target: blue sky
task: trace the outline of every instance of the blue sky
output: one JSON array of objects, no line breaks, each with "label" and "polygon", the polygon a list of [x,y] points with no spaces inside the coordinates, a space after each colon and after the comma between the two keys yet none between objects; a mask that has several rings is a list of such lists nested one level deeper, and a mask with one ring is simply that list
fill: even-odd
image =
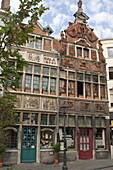
[{"label": "blue sky", "polygon": [[[94,28],[94,31],[96,34],[100,39],[107,38],[113,38],[113,0],[82,0],[83,3],[82,8],[83,6],[83,11],[89,16],[88,25],[92,28]],[[55,33],[51,34],[57,38],[60,38],[60,32],[68,27],[68,22],[72,22],[74,21],[74,17],[73,15],[77,10],[78,6],[77,5],[78,0],[44,0],[42,1],[45,6],[50,8],[50,10],[45,12],[39,21],[42,25],[43,27],[47,25],[51,25],[49,26],[55,31],[53,32]],[[19,3],[19,0],[11,0],[11,7],[13,11],[16,11],[18,7]],[[3,0],[0,0],[0,4],[1,2]]]}]

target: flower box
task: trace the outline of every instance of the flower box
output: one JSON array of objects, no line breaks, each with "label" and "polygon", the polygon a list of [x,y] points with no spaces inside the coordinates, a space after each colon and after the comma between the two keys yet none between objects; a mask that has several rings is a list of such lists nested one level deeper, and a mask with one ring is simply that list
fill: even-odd
[{"label": "flower box", "polygon": [[69,97],[74,97],[74,94],[69,94]]},{"label": "flower box", "polygon": [[84,59],[89,59],[89,57],[84,57]]},{"label": "flower box", "polygon": [[54,92],[50,92],[51,95],[56,95],[56,93]]},{"label": "flower box", "polygon": [[79,95],[79,98],[84,98],[84,96],[83,95]]},{"label": "flower box", "polygon": [[59,94],[62,96],[66,96],[66,94],[64,93]]},{"label": "flower box", "polygon": [[39,90],[35,90],[32,92],[36,93],[39,93]]},{"label": "flower box", "polygon": [[89,96],[86,96],[86,98],[91,99],[93,97]]},{"label": "flower box", "polygon": [[100,97],[95,97],[93,98],[98,100],[99,98]]},{"label": "flower box", "polygon": [[22,89],[20,88],[16,88],[16,91],[22,91]]},{"label": "flower box", "polygon": [[107,100],[107,98],[102,98],[102,100]]},{"label": "flower box", "polygon": [[25,92],[31,92],[31,89],[25,89]]},{"label": "flower box", "polygon": [[48,94],[48,92],[47,91],[43,91],[43,94]]},{"label": "flower box", "polygon": [[82,56],[77,56],[78,58],[82,58]]}]

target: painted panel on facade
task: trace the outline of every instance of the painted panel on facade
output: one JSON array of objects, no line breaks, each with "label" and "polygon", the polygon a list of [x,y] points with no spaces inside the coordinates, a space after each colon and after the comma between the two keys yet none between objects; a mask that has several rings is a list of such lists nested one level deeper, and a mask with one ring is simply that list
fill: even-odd
[{"label": "painted panel on facade", "polygon": [[56,111],[57,109],[57,100],[55,99],[49,98],[51,99],[46,98],[42,98],[42,108],[43,110],[47,110]]},{"label": "painted panel on facade", "polygon": [[25,96],[25,99],[24,108],[26,108],[39,109],[40,107],[40,101],[39,97],[27,96]]}]

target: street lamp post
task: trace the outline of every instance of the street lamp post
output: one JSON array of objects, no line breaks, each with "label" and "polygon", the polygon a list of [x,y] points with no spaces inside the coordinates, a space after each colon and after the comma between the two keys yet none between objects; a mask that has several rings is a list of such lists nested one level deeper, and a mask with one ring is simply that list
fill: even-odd
[{"label": "street lamp post", "polygon": [[66,157],[66,151],[67,147],[66,138],[66,115],[68,107],[68,104],[65,103],[61,105],[61,108],[64,115],[64,154],[63,165],[62,170],[68,170],[67,162]]}]

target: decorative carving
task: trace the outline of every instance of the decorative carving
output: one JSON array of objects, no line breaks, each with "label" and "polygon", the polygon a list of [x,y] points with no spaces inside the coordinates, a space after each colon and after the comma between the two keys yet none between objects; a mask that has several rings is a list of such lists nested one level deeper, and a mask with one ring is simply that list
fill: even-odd
[{"label": "decorative carving", "polygon": [[50,110],[55,111],[56,109],[56,100],[50,99],[45,99],[44,97],[43,102],[43,109],[46,110]]},{"label": "decorative carving", "polygon": [[99,42],[99,48],[98,52],[99,56],[99,60],[102,62],[105,62],[105,59],[103,53],[102,45],[100,41]]},{"label": "decorative carving", "polygon": [[25,108],[39,109],[39,108],[40,104],[39,106],[40,101],[39,103],[39,98],[33,97],[26,97],[25,104]]},{"label": "decorative carving", "polygon": [[104,66],[100,63],[96,63],[92,64],[92,70],[98,72],[103,72],[104,70]]},{"label": "decorative carving", "polygon": [[86,69],[88,69],[88,66],[86,62],[82,61],[80,62],[79,63],[79,68]]},{"label": "decorative carving", "polygon": [[74,56],[75,56],[75,46],[70,45],[69,48],[69,55]]},{"label": "decorative carving", "polygon": [[90,42],[94,42],[98,40],[98,37],[94,34],[93,29],[92,29],[88,31],[87,35],[88,39]]},{"label": "decorative carving", "polygon": [[86,102],[81,102],[80,105],[80,109],[82,110],[84,110],[87,111],[85,110],[90,111],[90,103]]},{"label": "decorative carving", "polygon": [[69,67],[70,68],[74,68],[75,63],[74,60],[66,58],[63,58],[62,61],[62,66]]},{"label": "decorative carving", "polygon": [[81,40],[77,42],[76,43],[76,44],[81,45],[86,47],[90,47],[89,46],[86,42],[87,41]]},{"label": "decorative carving", "polygon": [[96,51],[92,50],[91,51],[91,56],[92,60],[96,61],[97,60]]},{"label": "decorative carving", "polygon": [[95,104],[95,111],[104,111],[104,104]]},{"label": "decorative carving", "polygon": [[36,54],[32,53],[28,53],[28,60],[33,61],[40,62],[40,56]]},{"label": "decorative carving", "polygon": [[64,34],[62,30],[60,34],[62,40],[64,40]]}]

